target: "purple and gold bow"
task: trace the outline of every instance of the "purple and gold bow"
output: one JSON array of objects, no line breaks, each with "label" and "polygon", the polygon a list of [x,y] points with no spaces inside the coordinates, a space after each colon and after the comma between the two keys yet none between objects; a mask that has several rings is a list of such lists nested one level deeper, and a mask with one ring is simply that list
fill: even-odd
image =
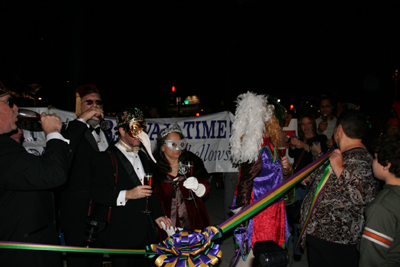
[{"label": "purple and gold bow", "polygon": [[146,250],[155,252],[159,255],[155,262],[156,266],[175,267],[183,267],[187,266],[192,267],[203,267],[216,265],[222,256],[222,252],[219,245],[212,242],[212,238],[219,233],[219,229],[213,226],[205,228],[204,233],[197,229],[195,232],[191,233],[184,231],[179,232],[168,238],[161,244],[150,245]]}]

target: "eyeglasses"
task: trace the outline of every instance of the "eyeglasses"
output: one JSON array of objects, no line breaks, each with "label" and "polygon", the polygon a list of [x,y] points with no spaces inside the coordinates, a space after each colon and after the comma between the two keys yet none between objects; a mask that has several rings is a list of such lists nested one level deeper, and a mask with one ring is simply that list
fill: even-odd
[{"label": "eyeglasses", "polygon": [[86,103],[88,105],[93,105],[94,101],[96,104],[96,105],[100,105],[99,106],[103,104],[103,101],[101,100],[87,100],[83,102]]},{"label": "eyeglasses", "polygon": [[13,108],[15,103],[14,104],[14,100],[11,98],[7,99],[9,100],[1,100],[0,102],[3,102],[8,104],[10,108]]}]

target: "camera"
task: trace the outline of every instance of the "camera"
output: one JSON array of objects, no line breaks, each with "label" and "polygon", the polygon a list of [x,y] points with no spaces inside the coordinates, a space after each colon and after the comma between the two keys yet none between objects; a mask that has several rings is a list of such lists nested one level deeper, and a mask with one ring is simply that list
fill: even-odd
[{"label": "camera", "polygon": [[89,217],[85,218],[85,220],[86,225],[87,223],[87,228],[85,229],[82,246],[85,247],[92,247],[95,242],[96,242],[98,233],[102,231],[106,228],[107,223],[103,220],[99,218],[93,217]]},{"label": "camera", "polygon": [[271,240],[266,241],[259,241],[255,243],[254,248],[254,253],[255,259],[259,261],[261,267],[286,267],[289,263],[289,256],[286,250],[279,246],[278,244]]}]

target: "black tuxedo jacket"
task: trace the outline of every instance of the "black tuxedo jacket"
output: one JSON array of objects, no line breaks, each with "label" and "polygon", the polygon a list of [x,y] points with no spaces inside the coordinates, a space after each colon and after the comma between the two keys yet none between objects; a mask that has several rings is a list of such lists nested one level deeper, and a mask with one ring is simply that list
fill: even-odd
[{"label": "black tuxedo jacket", "polygon": [[[71,131],[70,140],[70,145],[63,141],[53,139],[47,142],[45,153],[41,156],[36,156],[28,153],[24,147],[8,136],[0,135],[0,240],[48,244],[58,244],[58,240],[54,214],[54,197],[51,189],[65,183],[68,169],[74,150],[74,146],[83,134],[84,128],[78,127]],[[59,252],[46,252],[23,250],[10,250],[0,249],[0,265],[9,266],[58,266],[61,262]]]},{"label": "black tuxedo jacket", "polygon": [[[132,200],[128,200],[125,206],[117,206],[117,199],[121,190],[129,190],[137,186],[141,185],[141,183],[128,159],[115,147],[111,147],[107,150],[114,154],[117,161],[118,171],[117,184],[115,184],[114,169],[109,153],[105,152],[99,153],[95,155],[93,163],[93,170],[97,179],[93,179],[92,193],[93,199],[96,203],[108,207],[112,207],[110,221],[105,231],[99,234],[99,240],[109,247],[116,248],[122,248],[141,249],[146,239],[151,243],[155,243],[155,236],[153,236],[153,240],[149,240],[149,233],[153,231],[152,224],[156,226],[154,220],[164,215],[161,204],[154,192],[148,200],[148,207],[152,212],[148,215],[144,213],[146,202],[146,198]],[[143,165],[145,172],[149,172],[149,160],[144,152],[140,151],[139,156]]]},{"label": "black tuxedo jacket", "polygon": [[[99,152],[96,142],[91,132],[88,128],[87,125],[79,121],[75,120],[70,122],[67,128],[62,131],[63,135],[67,138],[74,132],[76,128],[82,126],[86,127],[84,134],[79,143],[77,143],[75,155],[74,155],[71,166],[69,170],[66,184],[58,190],[61,192],[60,203],[60,224],[65,234],[65,240],[67,245],[78,246],[82,245],[84,230],[86,229],[86,225],[84,221],[87,215],[90,201],[91,181],[93,177],[92,162],[94,154]],[[107,139],[109,145],[108,133],[104,132]]]}]

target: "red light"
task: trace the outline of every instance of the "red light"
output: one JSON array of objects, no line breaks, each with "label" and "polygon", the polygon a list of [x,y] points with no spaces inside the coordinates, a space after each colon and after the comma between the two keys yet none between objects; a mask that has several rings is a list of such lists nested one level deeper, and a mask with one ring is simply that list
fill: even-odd
[{"label": "red light", "polygon": [[199,115],[200,117],[200,113],[196,113],[197,118]]},{"label": "red light", "polygon": [[290,106],[290,110],[293,110],[294,106],[292,103]]},{"label": "red light", "polygon": [[172,86],[172,92],[175,92],[175,86]]}]

